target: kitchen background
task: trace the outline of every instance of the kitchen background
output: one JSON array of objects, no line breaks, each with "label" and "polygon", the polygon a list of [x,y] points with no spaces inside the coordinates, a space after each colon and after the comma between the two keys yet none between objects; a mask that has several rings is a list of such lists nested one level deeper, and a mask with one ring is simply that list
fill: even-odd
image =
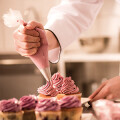
[{"label": "kitchen background", "polygon": [[[84,96],[88,96],[99,86],[101,82],[105,80],[113,77],[119,75],[120,49],[120,5],[114,0],[105,0],[102,8],[96,20],[89,30],[84,33],[80,35],[80,38],[65,49],[61,55],[61,61],[57,64],[51,64],[51,68],[52,74],[58,71],[64,76],[72,76],[76,83],[79,87]],[[14,97],[20,98],[21,96],[31,94],[37,94],[37,88],[42,85],[45,84],[45,80],[36,67],[29,59],[21,56],[15,51],[14,42],[12,35],[15,28],[10,29],[4,26],[2,18],[3,14],[7,12],[9,8],[20,10],[24,16],[25,21],[34,20],[39,21],[45,25],[47,19],[47,15],[50,8],[60,3],[60,0],[4,0],[0,0],[0,9],[1,7],[0,14],[0,99],[6,99]]]}]

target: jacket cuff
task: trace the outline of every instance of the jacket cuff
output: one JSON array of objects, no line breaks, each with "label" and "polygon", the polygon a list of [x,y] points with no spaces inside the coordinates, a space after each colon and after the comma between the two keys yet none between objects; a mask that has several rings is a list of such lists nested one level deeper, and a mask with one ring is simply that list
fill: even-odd
[{"label": "jacket cuff", "polygon": [[48,51],[48,58],[51,63],[57,63],[58,62],[60,58],[60,54],[61,52],[60,47],[58,47],[54,49]]},{"label": "jacket cuff", "polygon": [[58,43],[60,47],[58,47],[48,51],[48,58],[51,63],[55,63],[59,62],[60,57],[61,49],[60,43],[57,37],[54,33],[54,32],[49,29],[45,29],[47,30],[51,32],[52,32],[52,33],[55,37],[58,42]]}]

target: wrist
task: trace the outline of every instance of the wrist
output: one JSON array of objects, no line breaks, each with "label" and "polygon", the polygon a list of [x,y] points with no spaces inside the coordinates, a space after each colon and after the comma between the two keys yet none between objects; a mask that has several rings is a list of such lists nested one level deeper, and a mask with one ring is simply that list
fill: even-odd
[{"label": "wrist", "polygon": [[45,30],[47,39],[48,41],[48,48],[49,50],[59,47],[59,44],[57,39],[53,33],[49,30]]}]

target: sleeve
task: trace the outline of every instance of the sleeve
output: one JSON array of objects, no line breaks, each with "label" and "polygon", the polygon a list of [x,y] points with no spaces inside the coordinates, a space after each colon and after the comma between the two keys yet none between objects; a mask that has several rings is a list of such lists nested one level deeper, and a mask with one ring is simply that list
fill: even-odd
[{"label": "sleeve", "polygon": [[[99,11],[102,6],[103,2],[103,0],[62,0],[60,4],[57,6],[52,8],[50,11],[48,15],[48,20],[45,26],[45,29],[49,29],[50,30],[56,35],[58,40],[60,44],[61,50],[62,50],[75,40],[77,40],[82,32],[88,29],[91,25],[95,19]],[[57,54],[55,54],[57,55],[56,59],[60,59],[59,58]],[[53,60],[49,60],[52,62],[53,62]],[[53,52],[52,55],[54,55]],[[59,51],[58,54],[60,53]],[[57,61],[59,60],[55,60]]]}]

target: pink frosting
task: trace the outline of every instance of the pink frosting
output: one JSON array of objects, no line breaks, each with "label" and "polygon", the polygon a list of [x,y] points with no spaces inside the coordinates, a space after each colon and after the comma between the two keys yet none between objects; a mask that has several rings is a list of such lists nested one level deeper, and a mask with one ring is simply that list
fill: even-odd
[{"label": "pink frosting", "polygon": [[44,85],[39,88],[38,89],[38,93],[40,93],[44,95],[51,96],[53,97],[57,95],[58,93],[51,83],[49,82],[47,82],[46,85]]},{"label": "pink frosting", "polygon": [[0,101],[0,111],[5,112],[17,112],[21,111],[21,107],[18,103],[18,100],[14,98],[13,99],[5,100]]},{"label": "pink frosting", "polygon": [[61,73],[55,73],[52,77],[53,86],[58,90],[56,91],[59,91],[60,93],[62,85],[63,81],[63,77],[59,74]]},{"label": "pink frosting", "polygon": [[61,89],[61,93],[66,94],[74,94],[79,92],[79,88],[75,85],[73,79],[72,81],[71,77],[66,77],[65,79],[64,77],[63,84]]},{"label": "pink frosting", "polygon": [[28,110],[35,109],[37,102],[37,97],[36,97],[32,95],[28,96],[24,96],[20,98],[20,104],[22,108],[22,110]]},{"label": "pink frosting", "polygon": [[59,102],[59,103],[62,109],[63,108],[74,108],[82,106],[81,105],[81,103],[77,96],[66,96],[62,98]]},{"label": "pink frosting", "polygon": [[39,112],[44,111],[56,111],[60,110],[60,106],[57,101],[58,100],[53,100],[52,98],[50,99],[41,99],[38,103],[35,110]]}]

